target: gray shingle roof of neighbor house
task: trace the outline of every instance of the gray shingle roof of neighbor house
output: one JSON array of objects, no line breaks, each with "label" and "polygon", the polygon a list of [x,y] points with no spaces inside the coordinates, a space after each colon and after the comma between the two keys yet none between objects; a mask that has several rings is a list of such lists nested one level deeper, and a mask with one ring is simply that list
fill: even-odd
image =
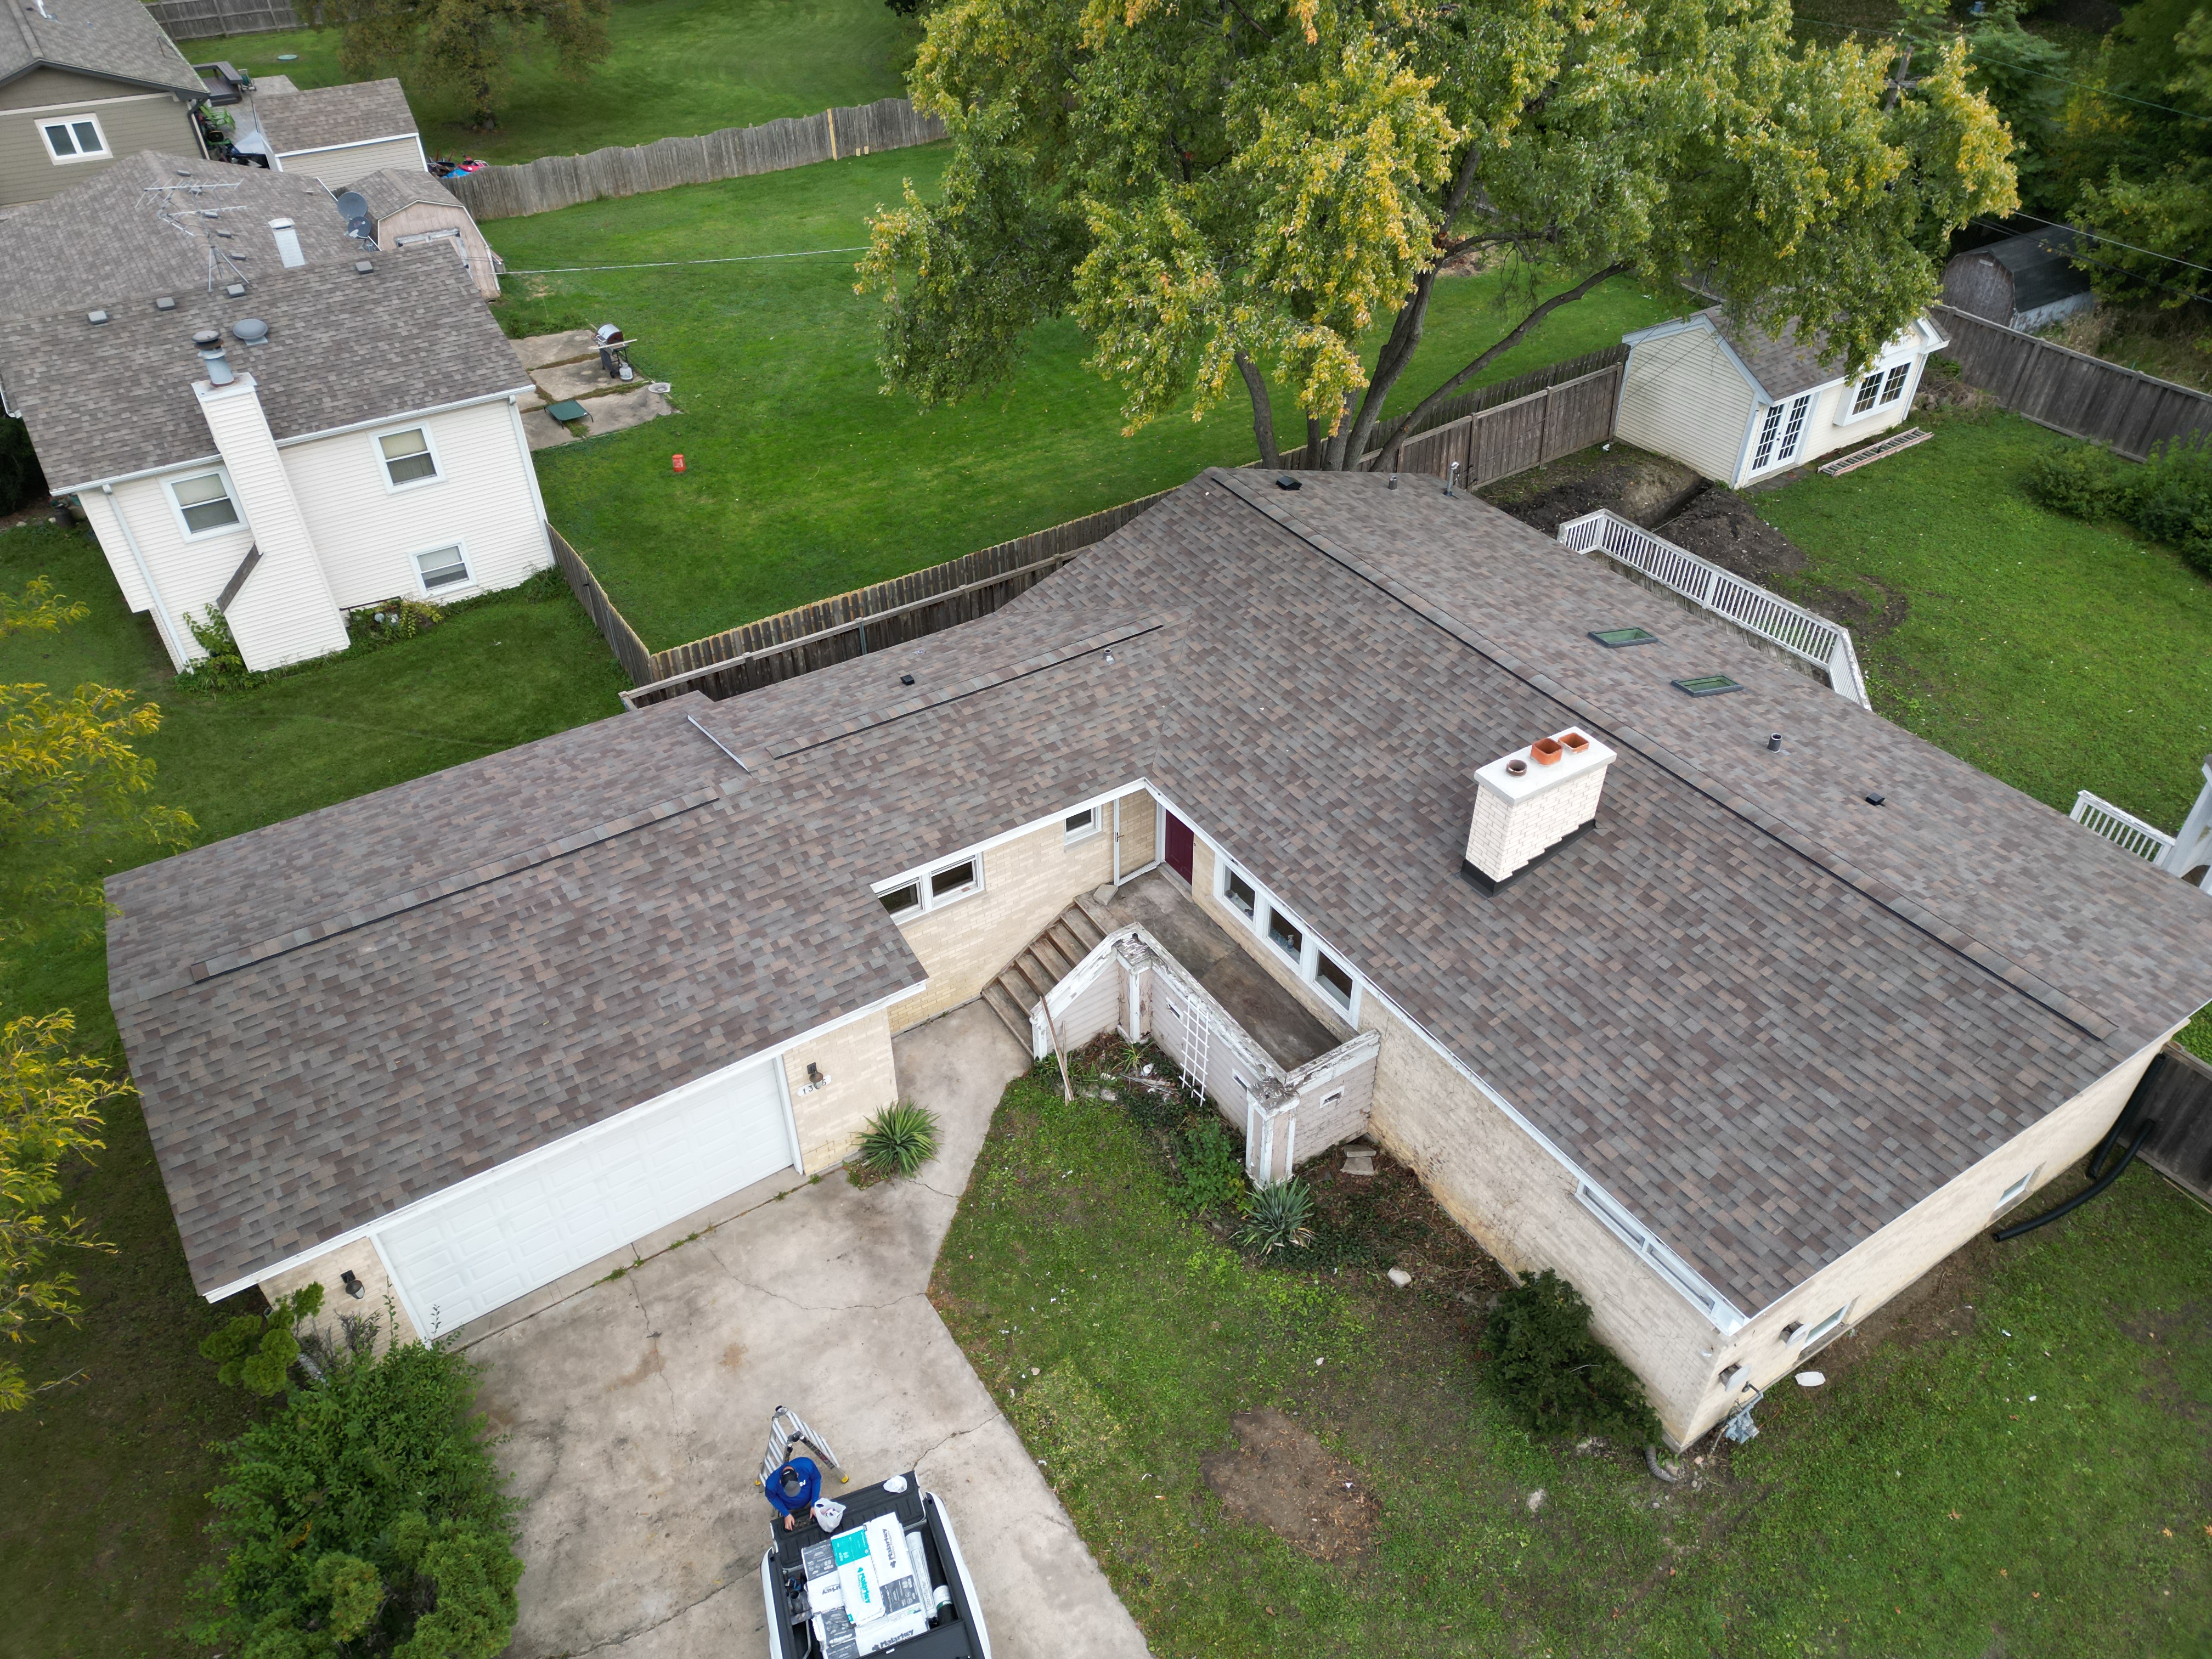
[{"label": "gray shingle roof of neighbor house", "polygon": [[12,23],[0,23],[0,83],[41,65],[67,69],[186,94],[196,100],[204,96],[206,89],[142,0],[46,0],[45,16],[35,3],[15,3],[4,9]]},{"label": "gray shingle roof of neighbor house", "polygon": [[0,215],[0,292],[10,313],[33,315],[70,307],[109,308],[167,295],[182,301],[210,288],[211,246],[222,249],[250,279],[284,269],[268,222],[290,218],[309,264],[349,261],[361,256],[327,191],[310,178],[147,150],[51,198]]},{"label": "gray shingle roof of neighbor house", "polygon": [[386,79],[256,96],[253,110],[273,152],[283,155],[416,133],[416,125],[398,79]]},{"label": "gray shingle roof of neighbor house", "polygon": [[[1741,1310],[1761,1308],[2181,1021],[2212,994],[2212,902],[1697,617],[1431,480],[1308,475],[1294,496],[1218,471],[1203,476],[994,617],[719,704],[685,697],[111,878],[110,969],[115,1005],[198,1285],[212,1291],[467,1176],[919,981],[921,973],[869,885],[1144,775]],[[1534,737],[1579,722],[1617,749],[1596,828],[1493,896],[1460,875],[1475,769]],[[1747,688],[1724,698],[1686,698],[1669,681],[1717,671]],[[1634,623],[1662,643],[1610,653],[1587,631]]]},{"label": "gray shingle roof of neighbor house", "polygon": [[[205,374],[191,338],[196,331],[221,329],[233,368],[254,376],[270,426],[277,441],[529,387],[506,340],[475,291],[465,268],[441,247],[376,252],[365,276],[350,261],[289,270],[251,283],[246,295],[181,293],[168,313],[143,300],[112,308],[106,323],[90,324],[86,310],[0,323],[0,386],[24,419],[50,484],[58,491],[213,456],[214,446],[191,386]],[[244,318],[270,325],[264,343],[241,346],[230,331]]]},{"label": "gray shingle roof of neighbor house", "polygon": [[353,182],[349,187],[364,196],[373,217],[380,218],[417,204],[459,209],[461,203],[441,181],[427,172],[386,168],[375,171]]}]

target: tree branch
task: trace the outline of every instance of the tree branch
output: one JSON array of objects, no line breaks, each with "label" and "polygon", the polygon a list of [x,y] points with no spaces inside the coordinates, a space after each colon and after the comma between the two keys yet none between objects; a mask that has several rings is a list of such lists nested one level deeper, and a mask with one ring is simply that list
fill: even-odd
[{"label": "tree branch", "polygon": [[1280,471],[1281,462],[1276,439],[1271,398],[1264,376],[1248,355],[1240,349],[1234,353],[1234,361],[1244,380],[1251,403],[1255,434],[1263,465],[1270,471]]},{"label": "tree branch", "polygon": [[1615,262],[1591,274],[1576,286],[1539,304],[1512,331],[1440,386],[1393,425],[1381,444],[1375,470],[1396,470],[1402,446],[1417,422],[1463,383],[1520,342],[1532,328],[1559,307],[1579,300],[1601,283],[1632,268],[1625,262]]}]

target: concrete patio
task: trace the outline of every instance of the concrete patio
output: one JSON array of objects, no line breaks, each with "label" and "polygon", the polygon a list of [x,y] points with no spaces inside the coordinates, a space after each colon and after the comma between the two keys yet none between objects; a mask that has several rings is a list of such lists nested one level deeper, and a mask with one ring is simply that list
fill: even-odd
[{"label": "concrete patio", "polygon": [[769,1652],[757,1571],[771,1515],[755,1483],[770,1412],[793,1405],[830,1439],[855,1486],[912,1468],[948,1501],[974,1576],[997,1659],[1136,1659],[1146,1646],[1010,1425],[975,1375],[925,1295],[933,1265],[1000,1095],[1025,1059],[988,1008],[971,1003],[898,1037],[895,1047],[903,1093],[939,1115],[944,1146],[917,1181],[856,1190],[838,1170],[807,1185],[763,1184],[678,1227],[633,1253],[621,1252],[460,1334],[473,1358],[490,1366],[482,1396],[525,1511],[518,1546],[526,1562],[514,1659],[620,1653],[627,1659],[750,1659]]}]

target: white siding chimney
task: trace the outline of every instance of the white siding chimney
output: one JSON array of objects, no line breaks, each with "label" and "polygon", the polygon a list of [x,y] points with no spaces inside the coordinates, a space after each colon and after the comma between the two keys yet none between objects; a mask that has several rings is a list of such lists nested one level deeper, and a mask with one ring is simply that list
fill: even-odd
[{"label": "white siding chimney", "polygon": [[260,557],[224,612],[248,670],[263,670],[343,649],[349,641],[343,621],[261,404],[253,375],[240,374],[226,384],[197,381],[194,391],[235,493],[236,504]]},{"label": "white siding chimney", "polygon": [[1538,857],[1595,819],[1606,773],[1616,752],[1574,726],[1495,760],[1476,771],[1477,793],[1466,854],[1466,867],[1486,888],[1493,890]]}]

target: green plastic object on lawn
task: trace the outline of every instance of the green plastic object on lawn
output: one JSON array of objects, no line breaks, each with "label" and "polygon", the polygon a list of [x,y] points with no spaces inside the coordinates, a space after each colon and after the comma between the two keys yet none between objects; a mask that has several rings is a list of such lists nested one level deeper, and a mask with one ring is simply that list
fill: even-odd
[{"label": "green plastic object on lawn", "polygon": [[582,403],[577,400],[571,399],[548,405],[546,412],[555,421],[564,423],[574,421],[588,419],[588,413]]}]

